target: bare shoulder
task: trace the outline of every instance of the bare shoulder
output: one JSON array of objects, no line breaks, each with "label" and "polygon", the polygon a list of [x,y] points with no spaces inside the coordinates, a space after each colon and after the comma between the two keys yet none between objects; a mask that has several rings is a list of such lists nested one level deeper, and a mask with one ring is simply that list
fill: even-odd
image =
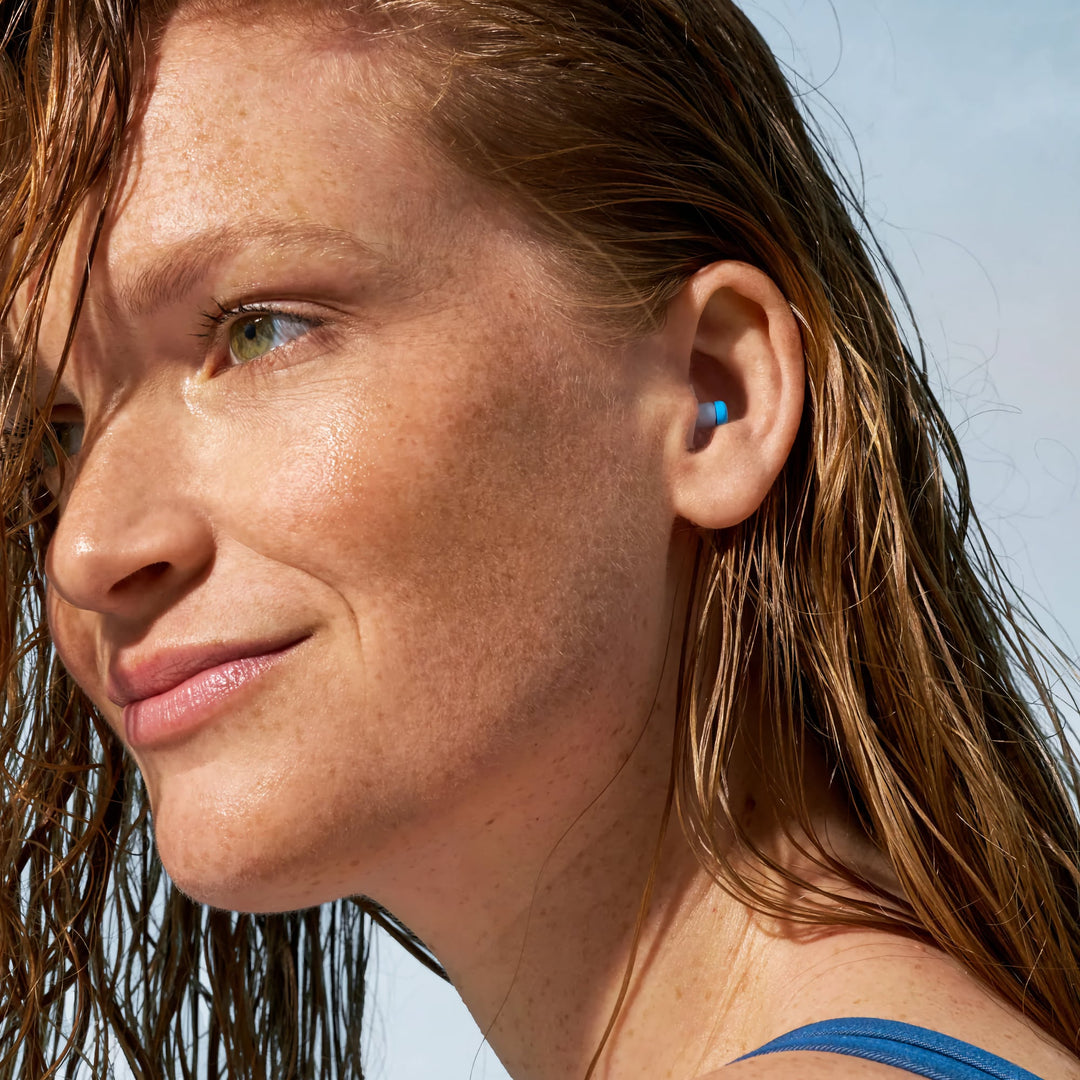
[{"label": "bare shoulder", "polygon": [[872,1061],[833,1053],[799,1051],[787,1053],[773,1053],[733,1063],[699,1078],[697,1080],[897,1080],[904,1075],[911,1079],[911,1074],[897,1068]]}]

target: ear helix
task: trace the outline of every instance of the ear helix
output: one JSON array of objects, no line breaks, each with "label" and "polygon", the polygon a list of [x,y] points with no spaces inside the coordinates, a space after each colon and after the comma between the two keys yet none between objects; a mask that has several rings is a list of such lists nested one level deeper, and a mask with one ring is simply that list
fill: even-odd
[{"label": "ear helix", "polygon": [[696,430],[706,430],[726,424],[728,420],[728,407],[724,401],[701,402],[698,409],[696,424]]}]

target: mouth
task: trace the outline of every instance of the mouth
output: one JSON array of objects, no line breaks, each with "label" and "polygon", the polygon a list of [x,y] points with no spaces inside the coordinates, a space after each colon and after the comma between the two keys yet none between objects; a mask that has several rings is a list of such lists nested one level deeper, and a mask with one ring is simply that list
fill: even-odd
[{"label": "mouth", "polygon": [[287,640],[231,643],[187,647],[162,652],[135,663],[114,662],[110,667],[107,688],[108,699],[122,708],[126,740],[133,749],[146,748],[168,742],[189,733],[225,709],[238,704],[237,697],[290,655],[309,635]]}]

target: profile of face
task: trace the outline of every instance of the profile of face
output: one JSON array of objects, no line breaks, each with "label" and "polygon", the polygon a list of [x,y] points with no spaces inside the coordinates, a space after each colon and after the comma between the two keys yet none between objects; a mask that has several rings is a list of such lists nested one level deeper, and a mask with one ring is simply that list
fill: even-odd
[{"label": "profile of face", "polygon": [[[390,902],[442,844],[516,844],[530,828],[555,838],[625,762],[657,693],[678,581],[679,520],[720,528],[750,514],[781,468],[799,424],[802,396],[801,342],[788,305],[767,277],[734,264],[694,276],[655,333],[620,340],[587,328],[553,256],[519,210],[440,155],[395,70],[393,41],[297,29],[284,13],[242,26],[181,9],[159,36],[120,188],[112,201],[53,418],[60,435],[85,431],[59,493],[61,513],[47,556],[49,626],[65,664],[133,754],[149,788],[157,847],[174,881],[199,900],[234,909],[279,910],[362,892]],[[51,290],[39,351],[46,370],[61,353],[86,237],[74,230]],[[717,389],[733,402],[739,420],[702,452],[691,443],[698,396]]]},{"label": "profile of face", "polygon": [[[65,663],[133,753],[149,787],[158,849],[174,880],[199,900],[255,911],[301,906],[361,890],[378,896],[389,855],[435,829],[474,828],[528,804],[523,792],[581,792],[584,770],[612,773],[655,677],[665,612],[672,516],[664,492],[661,425],[652,418],[649,389],[661,380],[656,340],[611,346],[575,327],[555,275],[523,221],[489,192],[437,157],[397,99],[385,56],[270,25],[227,30],[180,17],[164,31],[124,183],[105,231],[55,417],[85,424],[84,441],[61,496],[62,513],[47,559],[50,627]],[[44,360],[59,353],[70,295],[56,285],[41,345]]]}]

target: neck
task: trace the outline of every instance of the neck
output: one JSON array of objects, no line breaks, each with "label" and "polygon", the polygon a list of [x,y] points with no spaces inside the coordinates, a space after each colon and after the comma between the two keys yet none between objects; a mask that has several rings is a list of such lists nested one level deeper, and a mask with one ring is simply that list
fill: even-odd
[{"label": "neck", "polygon": [[[970,1037],[1007,1057],[1008,1047],[995,1042],[1001,1031],[1031,1040],[1023,1021],[979,986],[965,968],[926,945],[883,931],[800,925],[760,916],[719,887],[693,852],[671,807],[671,766],[676,724],[678,633],[660,656],[629,649],[608,656],[572,709],[528,720],[533,744],[525,754],[519,744],[436,807],[426,807],[422,823],[387,842],[366,891],[411,927],[438,957],[492,1047],[515,1080],[654,1080],[656,1076],[703,1077],[788,1030],[820,1019],[849,1015],[892,1017]],[[724,770],[729,803],[753,816],[745,825],[774,861],[836,893],[848,886],[820,875],[783,831],[780,808],[771,804],[762,778],[771,769],[761,703],[748,694],[736,723],[737,738]],[[799,767],[816,830],[834,858],[895,895],[899,888],[888,865],[850,823],[845,806],[835,801],[824,762],[808,756]],[[714,853],[724,854],[724,836],[711,837]]]},{"label": "neck", "polygon": [[[417,933],[438,957],[496,1053],[515,1080],[584,1080],[601,1048],[592,1076],[599,1080],[644,1080],[658,1075],[697,1076],[718,1068],[814,1013],[790,993],[797,972],[827,959],[837,947],[828,935],[802,935],[757,916],[717,886],[689,846],[670,806],[671,759],[675,728],[677,665],[659,663],[634,691],[594,693],[570,724],[556,725],[523,765],[494,769],[477,800],[458,799],[440,815],[440,830],[423,830],[395,844],[370,892]],[[750,769],[735,759],[727,782],[737,805],[756,804],[763,819],[769,810]],[[751,706],[739,720],[744,744],[751,745],[758,715]]]},{"label": "neck", "polygon": [[[755,949],[747,910],[721,892],[699,865],[669,807],[670,766],[674,729],[674,672],[667,672],[640,695],[634,721],[620,723],[602,709],[577,718],[577,730],[616,733],[597,740],[604,752],[539,750],[529,768],[501,775],[496,793],[486,787],[482,817],[463,800],[439,834],[395,845],[395,863],[371,893],[413,929],[435,953],[514,1080],[585,1077],[617,1006],[636,945],[631,978],[596,1076],[645,1076],[739,1048],[736,1001],[723,1004],[729,988],[739,986]],[[671,1047],[677,1047],[675,1060],[658,1060]],[[719,1047],[714,1047],[718,1017],[722,1031]],[[549,770],[537,768],[538,759],[553,762]]]}]

